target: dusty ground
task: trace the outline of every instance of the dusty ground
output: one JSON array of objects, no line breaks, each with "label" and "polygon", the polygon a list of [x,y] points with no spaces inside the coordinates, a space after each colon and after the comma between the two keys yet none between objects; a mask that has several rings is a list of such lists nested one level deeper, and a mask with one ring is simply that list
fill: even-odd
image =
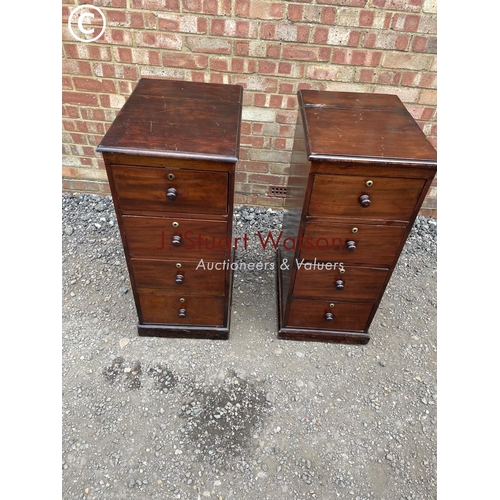
[{"label": "dusty ground", "polygon": [[[231,335],[228,341],[140,338],[136,334],[136,314],[111,199],[84,195],[63,195],[63,397],[62,474],[64,499],[274,499],[407,499],[430,500],[436,497],[436,223],[419,217],[371,327],[372,340],[366,347],[276,340],[276,297],[274,272],[246,272],[235,275]],[[235,235],[259,230],[279,229],[281,213],[262,209],[239,208],[235,220]],[[254,248],[236,258],[271,262],[273,255]]]}]

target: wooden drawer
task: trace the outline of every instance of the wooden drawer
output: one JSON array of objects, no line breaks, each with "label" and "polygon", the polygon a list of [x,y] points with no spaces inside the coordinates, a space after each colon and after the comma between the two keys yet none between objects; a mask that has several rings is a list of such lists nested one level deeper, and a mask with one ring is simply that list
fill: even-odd
[{"label": "wooden drawer", "polygon": [[[161,289],[168,293],[191,294],[203,294],[224,295],[225,275],[225,271],[221,269],[207,270],[200,268],[196,269],[199,262],[181,261],[163,261],[131,259],[132,267],[136,285],[139,291],[157,289]],[[177,267],[180,263],[181,267]]]},{"label": "wooden drawer", "polygon": [[[194,171],[164,168],[141,167],[118,165],[112,165],[112,174],[120,209],[124,212],[146,212],[150,211],[222,215],[227,213],[228,174],[223,172]],[[170,193],[171,199],[167,198],[168,189],[176,190]]]},{"label": "wooden drawer", "polygon": [[[408,221],[411,216],[425,184],[425,179],[415,179],[330,175],[316,174],[314,180],[313,189],[310,201],[308,215],[324,217],[342,217],[351,218]],[[364,195],[368,196],[369,206],[363,207],[360,202],[360,197]],[[374,183],[369,187],[365,184],[370,181]]]},{"label": "wooden drawer", "polygon": [[[331,224],[307,222],[299,258],[307,260],[316,260],[339,262],[346,264],[362,264],[375,267],[387,267],[392,265],[397,253],[406,228],[402,226],[369,225],[359,224]],[[352,251],[347,250],[349,241],[353,241],[356,248]],[[353,233],[354,227],[358,231]]]},{"label": "wooden drawer", "polygon": [[323,267],[328,264],[332,265],[332,263],[322,263],[323,270],[312,268],[312,263],[309,270],[307,264],[298,266],[293,292],[295,297],[323,298],[329,300],[350,300],[375,301],[379,298],[382,288],[386,281],[389,270],[380,268],[348,267],[344,267],[345,272],[341,273],[338,269],[330,269]]},{"label": "wooden drawer", "polygon": [[[210,296],[190,295],[184,296],[180,294],[168,294],[156,292],[139,292],[139,300],[142,316],[143,324],[163,324],[186,325],[198,325],[221,326],[224,324],[224,319],[225,302],[224,297]],[[181,309],[185,310],[185,317],[180,317],[179,313]],[[181,297],[185,299],[184,303],[180,301]]]},{"label": "wooden drawer", "polygon": [[[198,261],[202,258],[219,259],[223,259],[229,253],[231,242],[227,240],[227,223],[223,221],[212,221],[193,219],[124,216],[122,220],[129,251],[131,258],[161,259],[170,260],[178,259],[194,261]],[[172,246],[173,237],[180,238],[180,246]],[[174,227],[172,223],[178,223],[178,227]]]},{"label": "wooden drawer", "polygon": [[[373,303],[357,303],[292,299],[288,316],[287,327],[322,329],[329,330],[340,330],[363,331],[366,327],[374,305]],[[324,315],[333,314],[333,320],[329,322]],[[333,302],[334,308],[329,307]]]}]

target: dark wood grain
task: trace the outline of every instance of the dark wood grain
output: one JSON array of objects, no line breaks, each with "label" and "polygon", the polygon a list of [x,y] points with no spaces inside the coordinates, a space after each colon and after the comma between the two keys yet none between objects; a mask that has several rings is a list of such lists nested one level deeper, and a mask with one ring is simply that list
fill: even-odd
[{"label": "dark wood grain", "polygon": [[[227,339],[229,334],[233,274],[229,267],[235,255],[231,248],[234,195],[235,165],[238,158],[241,121],[242,88],[238,86],[162,80],[141,79],[97,148],[103,155],[123,244],[139,321],[138,335],[177,338]],[[226,265],[223,270],[208,271],[196,268],[202,258],[209,265]]]},{"label": "dark wood grain", "polygon": [[[151,211],[165,212],[202,214],[206,213],[217,214],[227,214],[228,173],[196,171],[164,168],[151,168],[117,165],[112,165],[112,173],[118,196],[119,206],[123,213]],[[168,189],[175,189],[175,199],[170,201],[167,197]],[[169,176],[174,178],[170,181]]]},{"label": "dark wood grain", "polygon": [[[225,279],[226,271],[219,265],[220,269],[209,270],[201,268],[197,268],[199,263],[190,261],[165,261],[132,259],[132,265],[138,290],[142,291],[147,290],[163,290],[169,293],[196,294],[207,294],[225,296]],[[176,280],[179,275],[184,278]]]},{"label": "dark wood grain", "polygon": [[[170,294],[155,292],[139,292],[139,298],[142,314],[143,324],[154,324],[187,325],[224,326],[224,321],[225,304],[224,297],[196,295]],[[179,317],[179,309],[186,309],[185,317]],[[182,297],[186,300],[181,302]]]},{"label": "dark wood grain", "polygon": [[[436,152],[396,95],[307,91],[298,92],[299,109],[296,136],[304,139],[295,143],[292,158],[301,158],[290,169],[289,185],[293,187],[286,199],[282,238],[277,257],[278,306],[279,338],[283,339],[366,344],[369,340],[369,328],[406,240],[436,172]],[[298,269],[302,260],[346,267],[346,272]],[[327,309],[327,300],[335,304],[334,309]],[[285,258],[288,264],[281,267]]]},{"label": "dark wood grain", "polygon": [[[291,303],[287,324],[288,327],[309,327],[314,329],[364,331],[374,305],[373,303],[357,302],[349,302],[293,299]],[[333,321],[329,322],[324,318],[327,313],[333,314]],[[329,307],[331,303],[335,304],[333,308]]]},{"label": "dark wood grain", "polygon": [[[309,264],[310,270],[303,265],[297,272],[293,291],[294,297],[301,298],[319,298],[337,300],[350,300],[375,301],[379,299],[384,285],[387,279],[388,269],[380,268],[375,268],[344,266],[345,272],[341,274],[339,265],[336,269],[325,269],[323,264],[321,271]],[[338,289],[334,284],[340,279],[343,283],[343,289]],[[329,263],[333,268],[333,263]]]},{"label": "dark wood grain", "polygon": [[[422,179],[407,179],[372,176],[364,176],[316,175],[308,211],[309,215],[327,217],[341,217],[361,219],[388,219],[402,221],[408,221],[412,215],[415,205],[426,181]],[[358,201],[363,194],[369,196],[370,203],[367,208],[363,208]],[[373,184],[370,188],[365,184],[371,180]]]},{"label": "dark wood grain", "polygon": [[[299,255],[299,259],[339,262],[346,264],[356,264],[372,266],[385,267],[392,265],[406,228],[405,226],[396,226],[357,224],[343,224],[315,223],[311,222],[305,227],[303,242],[303,248]],[[348,241],[355,241],[356,248],[352,253],[347,250]],[[358,229],[357,234],[352,232],[353,227]]]},{"label": "dark wood grain", "polygon": [[237,161],[239,150],[240,121],[242,101],[242,87],[218,84],[202,84],[194,82],[174,82],[166,80],[141,79],[135,90],[129,97],[98,147],[96,151],[146,155],[150,156],[209,159],[233,162]]},{"label": "dark wood grain", "polygon": [[[197,219],[186,219],[181,217],[171,218],[123,216],[123,220],[130,256],[137,258],[161,260],[180,260],[197,261],[201,259],[222,260],[228,255],[231,248],[231,242],[227,237],[227,222],[208,221]],[[181,236],[181,245],[177,247],[170,245],[174,236]],[[179,227],[173,227],[174,222],[178,223]]]},{"label": "dark wood grain", "polygon": [[394,95],[301,90],[298,94],[299,105],[305,114],[308,132],[308,150],[311,160],[315,157],[325,157],[340,159],[344,157],[391,159],[404,163],[409,158],[415,161],[436,163],[436,151],[398,97]]}]

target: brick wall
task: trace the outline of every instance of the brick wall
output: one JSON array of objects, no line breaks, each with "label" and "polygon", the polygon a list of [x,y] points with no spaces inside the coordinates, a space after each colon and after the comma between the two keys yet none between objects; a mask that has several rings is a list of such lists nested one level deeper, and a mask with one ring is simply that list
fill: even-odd
[{"label": "brick wall", "polygon": [[[436,47],[437,43],[436,0],[305,0],[283,1],[261,0],[100,0],[77,2],[63,0],[63,190],[102,193],[109,193],[103,161],[94,149],[139,79],[149,77],[233,84],[240,84],[245,88],[240,156],[237,168],[236,203],[281,206],[282,198],[268,196],[269,186],[285,186],[297,108],[296,91],[302,89],[372,92],[397,94],[432,143],[436,147]],[[106,16],[107,26],[104,35],[96,42],[86,43],[75,41],[67,26],[68,15],[80,3],[89,3],[99,7]],[[428,216],[436,216],[436,188],[434,184],[421,211]]]}]

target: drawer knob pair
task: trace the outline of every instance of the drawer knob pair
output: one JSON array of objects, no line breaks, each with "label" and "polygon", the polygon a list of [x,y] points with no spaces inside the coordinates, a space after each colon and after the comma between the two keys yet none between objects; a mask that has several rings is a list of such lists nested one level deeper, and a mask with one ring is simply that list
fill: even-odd
[{"label": "drawer knob pair", "polygon": [[177,193],[178,194],[176,189],[172,187],[167,190],[166,196],[169,201],[175,201],[177,197]]},{"label": "drawer knob pair", "polygon": [[183,283],[184,279],[184,275],[180,274],[177,274],[175,279],[175,283],[179,285],[181,285]]},{"label": "drawer knob pair", "polygon": [[363,208],[365,208],[369,207],[371,203],[369,195],[363,194],[365,195],[361,195],[358,199],[358,201]]},{"label": "drawer knob pair", "polygon": [[184,308],[180,308],[178,312],[178,316],[181,318],[185,318],[187,313],[186,309]]},{"label": "drawer knob pair", "polygon": [[182,242],[182,240],[181,236],[176,235],[172,237],[172,240],[171,245],[175,247],[180,247]]}]

